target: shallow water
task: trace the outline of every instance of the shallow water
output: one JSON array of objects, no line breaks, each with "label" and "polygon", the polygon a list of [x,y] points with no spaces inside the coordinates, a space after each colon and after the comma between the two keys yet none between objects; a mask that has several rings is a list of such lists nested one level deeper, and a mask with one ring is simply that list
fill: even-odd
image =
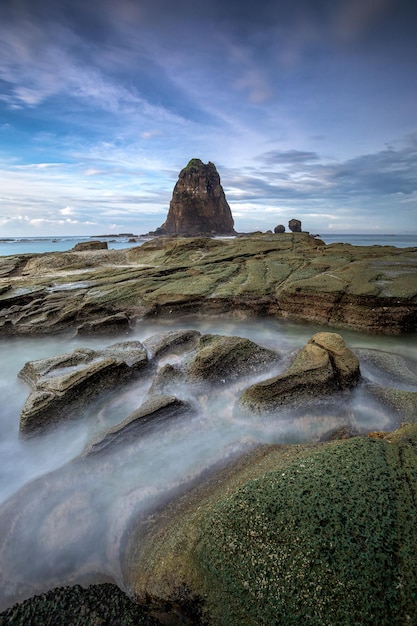
[{"label": "shallow water", "polygon": [[[193,402],[199,408],[196,417],[180,419],[146,434],[134,444],[116,452],[112,457],[86,462],[77,458],[91,439],[104,429],[123,420],[145,400],[152,380],[145,375],[137,381],[100,398],[74,422],[61,426],[48,435],[30,440],[18,439],[19,415],[30,389],[16,376],[26,361],[68,352],[80,346],[99,348],[124,340],[143,340],[158,332],[183,328],[195,328],[202,332],[247,337],[266,347],[276,350],[284,356],[272,373],[285,369],[295,350],[303,346],[314,333],[324,329],[318,326],[271,320],[190,319],[140,322],[132,335],[112,339],[57,337],[39,338],[5,338],[0,341],[0,391],[2,399],[0,419],[0,611],[19,600],[57,585],[98,581],[109,577],[122,586],[127,584],[123,577],[120,560],[124,535],[132,520],[152,509],[164,498],[211,466],[229,458],[258,443],[286,443],[318,440],[327,432],[346,425],[362,433],[395,427],[397,417],[372,399],[362,386],[326,403],[305,410],[298,415],[286,410],[264,418],[248,418],[236,411],[235,402],[248,381],[200,390],[178,389],[178,395]],[[352,349],[372,348],[408,358],[417,367],[417,336],[377,337],[351,331],[338,331]],[[387,385],[387,374],[366,362],[363,373],[377,383]],[[401,386],[401,377],[393,378],[394,386]],[[408,380],[406,388],[417,392],[417,383],[411,387]],[[175,356],[169,356],[163,362],[174,362]]]}]

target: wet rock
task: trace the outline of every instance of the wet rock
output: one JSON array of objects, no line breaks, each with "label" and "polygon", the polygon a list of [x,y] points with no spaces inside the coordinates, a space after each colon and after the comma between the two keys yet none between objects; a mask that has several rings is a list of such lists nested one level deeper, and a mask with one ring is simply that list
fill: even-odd
[{"label": "wet rock", "polygon": [[20,416],[20,431],[22,435],[36,434],[52,427],[60,421],[75,416],[80,408],[90,402],[100,393],[133,378],[149,364],[146,351],[141,342],[133,341],[115,344],[99,351],[83,348],[77,349],[70,353],[26,363],[19,373],[19,377],[30,385],[33,389],[25,403]]},{"label": "wet rock", "polygon": [[182,353],[196,347],[201,333],[198,331],[190,329],[192,330],[169,331],[165,333],[159,333],[150,337],[144,341],[144,345],[148,351],[151,359],[156,359],[169,353]]},{"label": "wet rock", "polygon": [[414,425],[378,438],[356,437],[328,443],[300,446],[265,446],[247,455],[150,518],[147,525],[138,524],[130,535],[126,555],[126,574],[135,597],[140,601],[145,599],[155,609],[177,604],[185,614],[193,599],[203,598],[203,623],[224,626],[228,624],[284,624],[307,623],[314,614],[316,624],[377,624],[381,626],[417,622],[415,595],[417,580],[415,564],[417,543],[415,490],[417,470],[417,431]]},{"label": "wet rock", "polygon": [[310,321],[341,328],[345,327],[361,329],[373,333],[398,334],[417,330],[417,248],[402,249],[386,246],[353,246],[345,244],[327,245],[306,233],[287,233],[283,236],[262,234],[225,239],[215,239],[208,237],[166,237],[152,240],[141,246],[124,250],[99,250],[95,252],[50,253],[0,259],[0,334],[35,335],[73,330],[85,323],[124,312],[132,321],[152,316],[174,316],[192,313],[207,316],[223,314],[245,316],[270,316]]},{"label": "wet rock", "polygon": [[234,234],[234,221],[221,184],[219,175],[214,164],[210,162],[205,164],[199,159],[192,159],[180,173],[179,178],[175,186],[166,222],[161,227],[161,231],[167,234],[199,234],[203,233],[212,234]]},{"label": "wet rock", "polygon": [[116,447],[134,442],[139,437],[153,428],[172,420],[181,417],[194,415],[195,411],[191,404],[174,396],[162,395],[153,395],[126,419],[122,423],[107,430],[89,444],[82,456],[91,456],[108,452],[112,452]]},{"label": "wet rock", "polygon": [[213,335],[202,335],[197,350],[197,354],[190,360],[185,369],[187,380],[203,382],[224,382],[234,380],[252,373],[261,371],[271,366],[279,360],[280,356],[277,352],[264,348],[245,338],[231,336]]},{"label": "wet rock", "polygon": [[185,376],[183,371],[179,365],[168,363],[161,367],[155,375],[153,379],[151,387],[149,391],[150,395],[171,393],[181,384],[185,383]]},{"label": "wet rock", "polygon": [[131,331],[129,318],[126,313],[121,312],[95,320],[88,321],[80,325],[77,329],[76,334],[83,336],[102,334],[104,335],[109,334],[129,333]]},{"label": "wet rock", "polygon": [[108,249],[108,245],[107,242],[97,241],[86,241],[84,242],[80,242],[75,245],[71,250],[75,252],[92,251],[97,250]]},{"label": "wet rock", "polygon": [[283,405],[292,404],[296,405],[305,401],[348,388],[356,385],[360,377],[359,362],[356,356],[346,345],[341,336],[335,333],[318,333],[311,338],[305,347],[298,352],[291,366],[281,374],[251,386],[244,391],[239,401],[241,406],[248,410],[255,412],[272,411]]},{"label": "wet rock", "polygon": [[97,626],[101,624],[134,624],[138,626],[160,626],[160,622],[149,615],[145,606],[139,606],[134,602],[114,584],[104,583],[102,584],[92,585],[87,588],[78,585],[56,588],[15,605],[7,610],[0,614],[0,624],[7,625],[31,624],[31,626],[44,626],[48,624],[54,624],[62,626]]},{"label": "wet rock", "polygon": [[366,388],[373,396],[397,415],[397,425],[403,422],[413,423],[417,423],[417,391],[407,390],[399,388],[378,385],[369,381],[365,381]]}]

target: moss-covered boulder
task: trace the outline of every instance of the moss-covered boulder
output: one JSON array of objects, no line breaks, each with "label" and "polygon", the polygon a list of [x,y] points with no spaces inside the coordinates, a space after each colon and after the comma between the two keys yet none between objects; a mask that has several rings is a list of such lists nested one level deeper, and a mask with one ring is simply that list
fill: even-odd
[{"label": "moss-covered boulder", "polygon": [[179,590],[188,590],[181,608],[189,617],[193,599],[203,601],[203,623],[218,626],[257,626],[310,624],[317,626],[341,624],[391,626],[417,623],[417,572],[415,566],[417,555],[417,426],[406,426],[394,433],[307,446],[276,446],[259,450],[224,473],[173,504],[149,522],[149,534],[133,534],[127,555],[130,583],[138,599],[145,598],[156,606],[179,598]]},{"label": "moss-covered boulder", "polygon": [[321,332],[314,335],[305,346],[299,351],[290,367],[285,371],[277,376],[252,385],[245,390],[240,399],[240,405],[247,410],[256,412],[271,411],[285,404],[291,404],[296,405],[303,401],[333,392],[351,387],[357,384],[360,376],[359,361],[352,351],[347,347],[342,337],[336,333]]}]

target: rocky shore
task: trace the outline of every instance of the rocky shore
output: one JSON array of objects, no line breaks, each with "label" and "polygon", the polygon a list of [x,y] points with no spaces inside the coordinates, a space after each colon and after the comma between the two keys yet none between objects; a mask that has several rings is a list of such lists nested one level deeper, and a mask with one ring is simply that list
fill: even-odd
[{"label": "rocky shore", "polygon": [[316,322],[338,328],[356,328],[372,333],[398,334],[417,330],[417,249],[385,246],[357,247],[347,244],[324,245],[322,241],[304,232],[244,236],[228,239],[169,237],[156,238],[138,247],[125,250],[88,250],[32,255],[0,257],[0,335],[32,335],[73,331],[83,334],[127,332],[138,320],[158,315],[177,316],[185,314],[271,316]]},{"label": "rocky shore", "polygon": [[[22,589],[19,565],[29,552],[41,561],[54,547],[62,576],[66,573],[68,555],[77,555],[80,579],[87,583],[102,570],[108,580],[116,552],[120,570],[117,581],[127,595],[108,583],[84,589],[77,586],[38,594],[39,574],[36,566],[26,582],[35,597],[0,613],[0,624],[185,624],[206,626],[334,625],[351,624],[391,626],[417,622],[415,561],[417,546],[417,360],[363,348],[353,351],[334,328],[354,328],[374,333],[395,334],[417,331],[417,250],[386,247],[357,248],[342,244],[327,245],[304,232],[287,234],[263,234],[226,239],[163,237],[126,251],[99,249],[0,258],[0,319],[2,336],[65,333],[115,335],[117,340],[102,349],[83,348],[26,363],[18,375],[30,388],[20,416],[20,435],[25,443],[71,420],[92,405],[98,392],[115,394],[127,384],[148,380],[146,398],[129,416],[109,428],[102,425],[80,455],[55,472],[26,485],[0,508],[0,580],[2,589]],[[178,439],[210,397],[232,402],[231,421],[283,420],[288,411],[301,419],[307,413],[314,418],[334,407],[338,417],[337,427],[309,444],[255,444],[249,440],[239,454],[233,449],[201,473],[192,472],[179,484],[171,475],[172,489],[157,506],[137,514],[134,501],[144,489],[134,485],[118,518],[126,520],[121,530],[103,508],[94,509],[98,479],[115,482],[115,459],[137,463],[136,443],[153,429],[178,424]],[[266,348],[248,339],[181,329],[154,335],[141,342],[125,339],[136,323],[154,316],[182,316],[188,313],[204,315],[274,316],[329,324],[329,332],[317,332],[295,353]],[[357,390],[366,401],[375,400],[387,416],[387,431],[354,430],[348,411]],[[99,549],[95,544],[98,525],[106,539]],[[84,555],[85,538],[93,547],[90,561]],[[381,372],[382,385],[363,371]],[[71,540],[67,547],[60,539],[68,532]],[[51,511],[43,507],[50,497],[54,503]],[[237,398],[226,394],[236,384]]]}]

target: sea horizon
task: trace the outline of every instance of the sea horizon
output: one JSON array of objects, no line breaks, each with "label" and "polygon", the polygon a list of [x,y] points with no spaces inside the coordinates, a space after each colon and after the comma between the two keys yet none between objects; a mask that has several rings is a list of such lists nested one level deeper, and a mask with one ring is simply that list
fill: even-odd
[{"label": "sea horizon", "polygon": [[[38,236],[8,236],[0,237],[0,256],[8,256],[17,254],[68,251],[80,242],[95,240],[106,241],[109,249],[120,249],[137,246],[142,244],[153,236],[141,234],[124,233],[122,234],[88,235],[60,235]],[[417,233],[370,234],[366,233],[325,233],[324,235],[314,234],[317,238],[323,240],[325,244],[342,243],[360,246],[382,245],[402,248],[409,247],[417,247]]]}]

